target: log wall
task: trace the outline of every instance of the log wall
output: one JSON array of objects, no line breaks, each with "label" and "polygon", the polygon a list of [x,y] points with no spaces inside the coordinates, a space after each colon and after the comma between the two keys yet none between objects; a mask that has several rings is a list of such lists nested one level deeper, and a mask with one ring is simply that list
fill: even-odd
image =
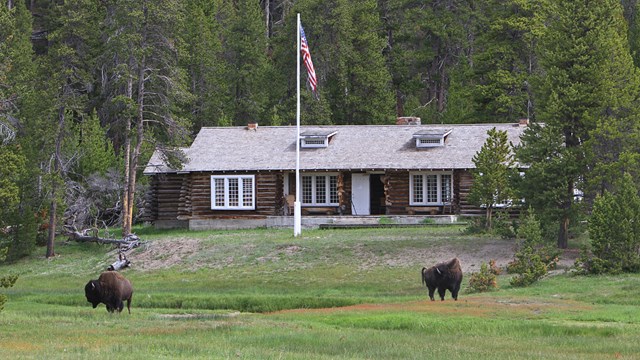
[{"label": "log wall", "polygon": [[155,195],[155,201],[156,207],[154,212],[157,220],[175,220],[178,216],[178,210],[180,203],[180,190],[182,186],[185,175],[171,174],[165,174],[154,177],[154,179],[152,188]]},{"label": "log wall", "polygon": [[398,215],[407,214],[407,208],[409,205],[409,171],[388,171],[384,174],[387,178],[386,184],[387,188],[386,203],[386,211],[388,215]]},{"label": "log wall", "polygon": [[[167,174],[152,176],[150,189],[145,196],[145,221],[164,220],[182,220],[233,217],[283,215],[286,204],[284,189],[284,172],[265,172],[256,174],[256,209],[251,211],[241,210],[211,210],[211,176],[215,173]],[[385,174],[386,197],[385,201],[387,214],[392,215],[406,215],[409,204],[409,171],[388,170]],[[465,215],[480,215],[484,213],[484,209],[479,208],[468,202],[469,193],[473,182],[472,174],[465,170],[456,170],[453,174],[453,190],[454,196],[453,205],[444,212]],[[348,215],[352,214],[351,204],[352,186],[351,172],[343,172],[344,201],[343,214]],[[289,173],[289,194],[295,194],[295,173]]]},{"label": "log wall", "polygon": [[456,171],[455,176],[457,184],[456,189],[456,202],[459,208],[459,215],[479,215],[484,213],[484,210],[475,206],[468,201],[469,196],[473,182],[473,178],[472,174],[468,171]]}]

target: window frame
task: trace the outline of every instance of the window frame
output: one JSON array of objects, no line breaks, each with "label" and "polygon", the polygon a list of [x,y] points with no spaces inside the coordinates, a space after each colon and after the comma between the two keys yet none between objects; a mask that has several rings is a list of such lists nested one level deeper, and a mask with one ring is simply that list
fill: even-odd
[{"label": "window frame", "polygon": [[[453,172],[446,172],[442,171],[438,172],[432,171],[417,171],[409,173],[409,206],[429,206],[438,205],[436,206],[450,205],[453,199]],[[429,194],[428,177],[430,176],[436,176],[436,201],[429,201]],[[414,176],[420,176],[421,189],[420,194],[422,201],[414,201],[416,192],[414,180]],[[449,185],[448,189],[450,198],[446,200],[446,189],[443,185],[443,176],[449,176]]]},{"label": "window frame", "polygon": [[[339,206],[339,202],[332,203],[332,185],[335,186],[333,193],[336,200],[338,199],[337,192],[337,181],[338,173],[302,173],[301,176],[301,205],[306,206]],[[318,178],[324,178],[324,202],[318,202],[317,196],[318,188],[317,189]],[[305,185],[304,177],[311,177],[311,202],[305,202]],[[335,181],[331,181],[331,177],[336,177]]]},{"label": "window frame", "polygon": [[[255,175],[251,174],[245,175],[211,175],[211,210],[255,210],[256,196],[256,186]],[[235,180],[237,180],[237,193],[238,205],[229,205],[231,192],[230,191],[230,180]],[[223,190],[222,194],[224,199],[224,205],[216,205],[216,201],[218,196],[216,180],[220,180],[221,178],[223,181]],[[245,181],[249,179],[251,180],[251,190],[249,195],[245,195]],[[243,205],[248,201],[247,196],[250,196],[250,205]]]}]

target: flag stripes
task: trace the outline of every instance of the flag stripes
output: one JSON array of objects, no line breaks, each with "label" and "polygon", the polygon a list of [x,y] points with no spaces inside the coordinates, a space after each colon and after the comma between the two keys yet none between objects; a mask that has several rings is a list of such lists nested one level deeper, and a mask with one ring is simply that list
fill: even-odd
[{"label": "flag stripes", "polygon": [[317,88],[317,80],[314,67],[312,62],[307,40],[302,25],[300,25],[301,47],[301,53],[303,61],[308,73],[308,80],[313,92],[315,93]]}]

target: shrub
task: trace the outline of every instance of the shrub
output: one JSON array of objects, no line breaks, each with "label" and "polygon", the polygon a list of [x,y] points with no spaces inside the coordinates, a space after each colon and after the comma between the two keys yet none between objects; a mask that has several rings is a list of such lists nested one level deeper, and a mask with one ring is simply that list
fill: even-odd
[{"label": "shrub", "polygon": [[436,223],[435,219],[431,218],[425,218],[421,220],[421,223],[427,225],[434,224]]},{"label": "shrub", "polygon": [[548,271],[555,268],[558,260],[559,251],[555,247],[545,244],[540,223],[537,219],[535,213],[530,209],[527,214],[522,220],[518,232],[518,236],[522,242],[520,249],[516,252],[514,260],[508,264],[507,271],[516,275],[510,280],[511,286],[527,286],[535,282],[547,274]]},{"label": "shrub", "polygon": [[632,178],[629,174],[625,174],[621,181],[617,183],[615,193],[605,192],[605,194],[596,198],[588,227],[591,240],[592,255],[587,254],[582,257],[577,265],[581,266],[584,272],[597,273],[640,272],[640,197]]},{"label": "shrub", "polygon": [[[485,262],[482,262],[481,267],[479,272],[472,273],[469,281],[469,288],[474,292],[484,292],[489,291],[493,289],[497,289],[498,287],[496,279],[496,274],[494,271],[492,266],[488,266]],[[495,267],[495,262],[493,262],[493,263]]]},{"label": "shrub", "polygon": [[482,234],[486,232],[486,222],[485,218],[479,217],[472,217],[467,220],[467,225],[463,231],[464,234],[472,235],[475,234]]},{"label": "shrub", "polygon": [[511,278],[510,283],[513,286],[528,286],[535,282],[547,274],[549,268],[545,262],[541,258],[541,257],[532,246],[526,246],[516,253],[516,259],[508,265],[508,272],[517,274]]},{"label": "shrub", "polygon": [[378,224],[383,224],[381,225],[388,224],[394,224],[396,223],[394,219],[387,217],[383,217],[385,216],[381,217],[380,217],[378,221]]},{"label": "shrub", "polygon": [[489,269],[492,274],[496,275],[500,275],[502,271],[496,264],[495,260],[491,259],[489,263]]},{"label": "shrub", "polygon": [[516,238],[517,230],[517,225],[515,221],[511,217],[508,210],[496,212],[494,220],[494,233],[500,236],[505,239],[512,239]]}]

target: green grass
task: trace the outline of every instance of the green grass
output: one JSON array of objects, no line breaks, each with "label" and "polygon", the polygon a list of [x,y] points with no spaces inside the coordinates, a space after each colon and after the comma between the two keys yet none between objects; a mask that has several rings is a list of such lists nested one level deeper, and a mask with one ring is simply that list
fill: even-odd
[{"label": "green grass", "polygon": [[[105,245],[57,242],[55,259],[44,260],[42,248],[33,257],[0,267],[0,274],[15,272],[21,275],[13,288],[0,290],[10,298],[0,316],[0,358],[5,359],[142,359],[200,358],[205,359],[548,359],[634,359],[640,352],[640,275],[578,277],[564,274],[547,278],[527,288],[510,287],[508,274],[499,276],[500,290],[481,294],[466,291],[466,278],[458,301],[426,302],[426,291],[420,283],[419,270],[435,254],[482,254],[487,245],[509,247],[510,241],[483,236],[462,235],[460,226],[411,228],[331,230],[304,231],[302,237],[294,238],[289,230],[208,231],[204,232],[164,231],[141,227],[135,232],[149,244],[130,254],[133,267],[123,271],[135,287],[131,314],[109,315],[102,306],[93,310],[82,294],[84,285],[115,259],[115,253]],[[187,243],[194,245],[189,250],[180,247]]]}]

